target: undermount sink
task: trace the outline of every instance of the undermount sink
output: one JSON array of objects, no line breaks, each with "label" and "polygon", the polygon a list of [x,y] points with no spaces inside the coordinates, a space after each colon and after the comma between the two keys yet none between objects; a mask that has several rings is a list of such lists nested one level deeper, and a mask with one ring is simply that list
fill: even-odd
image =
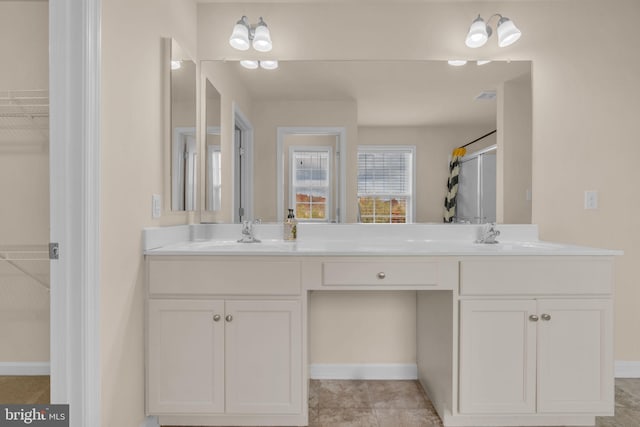
[{"label": "undermount sink", "polygon": [[211,240],[190,242],[189,248],[196,251],[206,251],[207,249],[216,250],[224,249],[229,251],[248,252],[258,251],[271,252],[286,252],[293,251],[296,243],[282,240],[272,240],[264,239],[259,242],[254,242],[248,243],[235,240]]}]

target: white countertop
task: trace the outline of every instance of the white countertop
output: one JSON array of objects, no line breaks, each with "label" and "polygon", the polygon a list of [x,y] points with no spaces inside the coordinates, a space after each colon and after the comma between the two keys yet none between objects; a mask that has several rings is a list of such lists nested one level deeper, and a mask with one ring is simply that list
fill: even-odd
[{"label": "white countertop", "polygon": [[501,234],[496,244],[474,243],[482,229],[482,225],[442,224],[391,224],[387,225],[355,224],[298,224],[298,241],[290,242],[281,240],[282,228],[281,224],[257,224],[255,234],[261,243],[239,243],[240,224],[200,224],[188,226],[154,228],[144,229],[144,254],[149,255],[243,255],[276,256],[493,256],[609,256],[622,255],[621,251],[547,242],[538,240],[537,225],[496,225]]}]

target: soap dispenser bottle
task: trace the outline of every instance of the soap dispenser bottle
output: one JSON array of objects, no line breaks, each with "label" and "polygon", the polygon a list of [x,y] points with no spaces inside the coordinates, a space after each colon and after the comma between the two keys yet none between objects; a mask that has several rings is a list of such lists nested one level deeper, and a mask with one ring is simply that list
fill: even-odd
[{"label": "soap dispenser bottle", "polygon": [[291,241],[296,239],[297,233],[297,222],[295,218],[293,209],[288,209],[288,215],[285,221],[284,226],[284,234],[283,239],[287,241]]}]

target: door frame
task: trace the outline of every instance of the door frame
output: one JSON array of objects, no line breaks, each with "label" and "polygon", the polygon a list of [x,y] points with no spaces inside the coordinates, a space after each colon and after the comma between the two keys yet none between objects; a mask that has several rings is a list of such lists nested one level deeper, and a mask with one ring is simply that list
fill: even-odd
[{"label": "door frame", "polygon": [[[253,189],[253,177],[254,163],[253,165],[254,130],[252,125],[248,118],[234,101],[233,106],[233,118],[234,118],[232,131],[233,169],[233,199],[231,217],[232,222],[238,222],[239,214],[238,210],[241,203],[239,199],[240,189],[237,180],[237,169],[242,160],[242,166],[241,170],[242,200],[244,207],[244,219],[252,219],[254,214],[253,209],[254,192]],[[235,131],[236,127],[240,128],[241,137],[245,151],[243,160],[240,159],[238,151],[236,150]]]},{"label": "door frame", "polygon": [[277,127],[277,133],[276,164],[277,170],[277,220],[280,222],[284,221],[284,140],[286,135],[323,135],[336,136],[338,141],[336,153],[339,171],[339,176],[337,186],[338,195],[335,200],[338,204],[339,213],[336,219],[339,223],[345,222],[346,215],[346,127]]},{"label": "door frame", "polygon": [[60,244],[59,259],[50,261],[51,283],[51,349],[51,403],[69,403],[70,427],[92,426],[99,427],[101,422],[100,393],[100,270],[100,117],[101,47],[100,42],[101,0],[56,0],[49,2],[49,75],[50,101],[50,240]]}]

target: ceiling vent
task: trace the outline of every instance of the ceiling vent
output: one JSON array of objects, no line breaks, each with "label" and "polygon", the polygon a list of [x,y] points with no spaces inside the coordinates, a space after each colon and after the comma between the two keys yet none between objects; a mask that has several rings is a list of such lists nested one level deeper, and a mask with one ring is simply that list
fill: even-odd
[{"label": "ceiling vent", "polygon": [[482,101],[489,100],[494,100],[496,97],[496,91],[494,90],[487,90],[489,91],[484,91],[475,97],[475,100],[484,100]]}]

